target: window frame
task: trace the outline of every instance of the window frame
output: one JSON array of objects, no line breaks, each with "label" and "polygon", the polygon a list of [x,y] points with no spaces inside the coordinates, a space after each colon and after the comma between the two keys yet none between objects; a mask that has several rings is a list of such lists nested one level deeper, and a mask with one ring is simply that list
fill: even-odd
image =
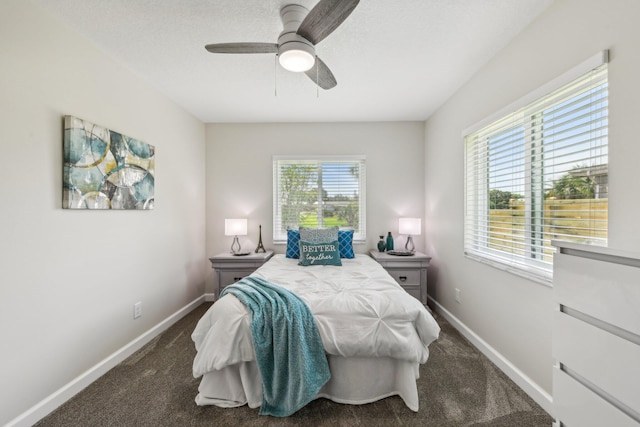
[{"label": "window frame", "polygon": [[[281,221],[282,204],[280,202],[280,166],[281,162],[289,162],[303,164],[312,164],[317,165],[320,170],[318,174],[318,188],[322,189],[322,165],[329,163],[350,163],[357,164],[359,168],[357,180],[358,188],[358,227],[341,227],[341,229],[354,229],[353,244],[361,244],[366,242],[366,155],[273,155],[273,244],[287,244],[287,230],[282,228],[280,221]],[[318,202],[322,202],[322,192],[318,190]],[[320,223],[323,216],[319,215],[319,221]]]},{"label": "window frame", "polygon": [[[541,211],[540,206],[532,208],[532,203],[544,204],[544,179],[536,192],[533,180],[546,177],[545,167],[541,167],[541,176],[532,176],[532,162],[543,162],[541,155],[537,155],[544,144],[544,139],[537,140],[531,137],[531,130],[539,125],[546,109],[540,109],[530,108],[551,93],[579,79],[586,74],[608,62],[608,51],[604,51],[593,56],[567,72],[533,92],[471,127],[463,131],[464,151],[464,249],[466,257],[473,259],[550,286],[553,273],[553,265],[546,261],[542,250],[537,253],[538,249],[543,247],[543,231],[539,228],[546,218],[542,215],[534,215]],[[481,206],[490,202],[490,183],[487,175],[482,179],[481,175],[490,173],[490,162],[488,153],[480,165],[476,163],[470,167],[470,156],[477,153],[471,151],[469,138],[478,132],[495,127],[500,128],[497,123],[505,121],[504,133],[511,131],[517,127],[522,127],[522,146],[526,153],[522,157],[524,161],[523,172],[525,193],[524,226],[524,255],[516,255],[497,249],[489,248],[490,231],[489,208]],[[500,133],[490,133],[485,142],[476,139],[475,143],[485,143],[484,152],[490,153],[489,140]],[[479,237],[475,232],[479,230],[483,234]],[[482,246],[483,237],[488,244]],[[537,218],[537,227],[533,222]]]}]

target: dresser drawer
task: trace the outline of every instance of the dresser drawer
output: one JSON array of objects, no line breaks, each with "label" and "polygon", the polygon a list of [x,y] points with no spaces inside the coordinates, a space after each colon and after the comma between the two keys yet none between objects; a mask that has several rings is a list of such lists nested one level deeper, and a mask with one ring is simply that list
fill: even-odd
[{"label": "dresser drawer", "polygon": [[620,427],[637,427],[638,423],[628,415],[608,402],[598,395],[557,368],[553,368],[553,391],[555,415],[557,419],[561,420],[561,425],[587,427],[615,426]]},{"label": "dresser drawer", "polygon": [[419,269],[387,269],[388,273],[392,276],[397,283],[403,286],[408,285],[413,285],[420,286],[421,272]]},{"label": "dresser drawer", "polygon": [[640,361],[640,345],[576,318],[559,311],[555,311],[554,316],[553,350],[552,354],[555,359],[561,362],[563,366],[577,373],[591,384],[611,396],[615,396],[618,401],[635,411],[640,411],[640,365],[636,362]]}]

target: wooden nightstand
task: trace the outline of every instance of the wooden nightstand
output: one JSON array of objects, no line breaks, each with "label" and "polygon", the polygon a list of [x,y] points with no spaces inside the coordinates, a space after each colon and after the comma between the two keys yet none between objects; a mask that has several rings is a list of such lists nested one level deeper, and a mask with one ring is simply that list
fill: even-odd
[{"label": "wooden nightstand", "polygon": [[216,275],[216,289],[215,298],[218,299],[221,291],[226,286],[236,282],[244,277],[248,276],[261,266],[273,256],[273,251],[269,250],[264,253],[251,253],[247,255],[236,256],[228,252],[222,253],[210,258],[211,263]]},{"label": "wooden nightstand", "polygon": [[419,300],[425,305],[427,304],[427,269],[431,258],[422,253],[418,252],[411,256],[398,256],[390,255],[385,252],[380,252],[376,250],[370,250],[371,257],[381,264],[390,275],[410,294]]}]

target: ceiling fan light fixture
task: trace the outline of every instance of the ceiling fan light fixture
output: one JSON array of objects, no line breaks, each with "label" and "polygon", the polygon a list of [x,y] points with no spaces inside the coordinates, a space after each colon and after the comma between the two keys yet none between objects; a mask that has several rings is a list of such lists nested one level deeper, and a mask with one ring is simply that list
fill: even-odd
[{"label": "ceiling fan light fixture", "polygon": [[286,4],[279,10],[284,30],[278,35],[277,43],[254,42],[216,43],[205,45],[205,49],[211,53],[236,54],[243,54],[276,53],[278,59],[273,65],[280,64],[285,70],[295,72],[303,72],[320,88],[327,90],[336,86],[337,82],[329,67],[316,54],[316,45],[339,27],[358,5],[360,0],[318,0],[311,11],[301,5],[295,4]]},{"label": "ceiling fan light fixture", "polygon": [[292,41],[280,46],[278,55],[278,59],[281,66],[287,70],[294,72],[302,72],[307,71],[312,68],[315,62],[315,49],[303,42]]}]

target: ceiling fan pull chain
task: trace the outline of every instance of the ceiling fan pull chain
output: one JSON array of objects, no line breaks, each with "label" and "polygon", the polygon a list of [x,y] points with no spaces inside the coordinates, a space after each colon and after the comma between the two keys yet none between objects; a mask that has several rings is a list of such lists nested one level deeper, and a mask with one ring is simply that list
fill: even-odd
[{"label": "ceiling fan pull chain", "polygon": [[276,55],[274,57],[274,96],[277,97],[277,73],[278,57],[277,52]]},{"label": "ceiling fan pull chain", "polygon": [[316,54],[315,58],[316,76],[316,86],[317,98],[319,98],[319,73],[318,58]]}]

